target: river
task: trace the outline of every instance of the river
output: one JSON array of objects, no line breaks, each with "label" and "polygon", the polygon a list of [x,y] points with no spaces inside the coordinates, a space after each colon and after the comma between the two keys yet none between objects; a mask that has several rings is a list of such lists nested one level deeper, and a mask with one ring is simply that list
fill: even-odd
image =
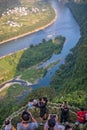
[{"label": "river", "polygon": [[35,88],[43,86],[46,86],[50,84],[50,80],[53,75],[55,74],[56,70],[58,70],[59,66],[64,63],[65,58],[70,51],[70,49],[74,47],[78,41],[80,37],[80,27],[78,25],[69,9],[69,8],[66,7],[66,5],[60,3],[56,0],[50,0],[51,3],[53,7],[54,8],[56,9],[57,17],[56,21],[52,25],[45,29],[39,31],[35,33],[24,37],[13,41],[11,41],[5,44],[1,44],[0,47],[0,56],[4,56],[11,53],[15,52],[22,49],[27,48],[32,44],[35,45],[41,42],[44,37],[47,40],[51,38],[53,38],[57,36],[57,35],[61,35],[67,38],[65,42],[62,50],[60,54],[57,55],[53,54],[53,56],[47,61],[40,66],[40,67],[44,67],[51,63],[55,62],[56,61],[60,58],[61,58],[61,61],[59,63],[49,70],[48,71],[44,78],[40,79],[39,78],[38,84],[32,86]]}]

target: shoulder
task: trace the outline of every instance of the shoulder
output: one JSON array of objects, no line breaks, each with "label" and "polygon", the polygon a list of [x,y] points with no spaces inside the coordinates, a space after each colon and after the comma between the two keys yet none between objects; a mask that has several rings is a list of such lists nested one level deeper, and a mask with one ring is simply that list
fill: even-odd
[{"label": "shoulder", "polygon": [[17,124],[17,128],[21,127],[22,125],[21,121],[20,123]]},{"label": "shoulder", "polygon": [[32,125],[30,126],[36,128],[38,127],[38,123],[36,122],[32,122],[28,124]]},{"label": "shoulder", "polygon": [[60,129],[65,130],[65,126],[61,125],[58,125],[58,128],[62,128]]},{"label": "shoulder", "polygon": [[5,126],[5,130],[11,129],[12,127],[11,122],[9,125]]}]

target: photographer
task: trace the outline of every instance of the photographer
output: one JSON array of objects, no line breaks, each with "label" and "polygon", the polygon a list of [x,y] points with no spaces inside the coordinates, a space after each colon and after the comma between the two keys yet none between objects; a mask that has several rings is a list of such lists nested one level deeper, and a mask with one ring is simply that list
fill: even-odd
[{"label": "photographer", "polygon": [[38,108],[40,108],[40,117],[41,121],[40,125],[42,125],[43,120],[46,119],[46,109],[47,111],[46,107],[47,103],[47,99],[48,98],[44,97],[40,99],[37,105]]},{"label": "photographer", "polygon": [[65,101],[61,106],[61,115],[60,120],[61,124],[63,121],[64,123],[68,122],[69,114],[69,106],[67,101]]},{"label": "photographer", "polygon": [[31,109],[37,107],[37,105],[38,101],[35,99],[30,99],[28,103],[28,108]]},{"label": "photographer", "polygon": [[[35,130],[38,126],[37,121],[33,118],[32,114],[27,112],[28,111],[24,111],[22,114],[22,122],[18,123],[17,126],[17,130]],[[32,121],[33,122],[30,122],[30,118]]]},{"label": "photographer", "polygon": [[61,126],[58,120],[58,116],[55,114],[50,114],[48,117],[48,119],[46,123],[45,122],[44,130],[64,130],[65,128],[62,124]]},{"label": "photographer", "polygon": [[5,126],[4,130],[16,130],[16,128],[12,125],[11,121],[7,118],[5,121]]}]

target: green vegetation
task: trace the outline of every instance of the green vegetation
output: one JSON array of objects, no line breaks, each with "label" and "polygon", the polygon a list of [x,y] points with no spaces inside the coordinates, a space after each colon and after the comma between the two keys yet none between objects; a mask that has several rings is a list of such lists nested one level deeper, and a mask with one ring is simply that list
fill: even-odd
[{"label": "green vegetation", "polygon": [[34,67],[30,67],[29,69],[25,69],[23,72],[22,74],[21,72],[21,79],[26,80],[30,82],[34,83],[40,78],[44,76],[47,71],[46,69],[41,69],[43,68],[39,69],[36,69],[35,65]]},{"label": "green vegetation", "polygon": [[25,51],[25,52],[22,56],[17,67],[19,69],[17,70],[22,70],[38,63],[45,61],[51,57],[53,53],[58,53],[56,54],[60,53],[61,50],[63,46],[63,44],[65,40],[65,38],[60,36],[56,37],[56,38],[52,40],[46,41],[43,39],[43,42],[40,44],[33,47],[32,45],[31,48],[29,50]]},{"label": "green vegetation", "polygon": [[[46,71],[46,69],[44,69],[40,70],[42,69],[37,70],[35,65],[36,65],[44,61],[45,61],[51,57],[53,53],[59,53],[61,50],[63,46],[65,40],[66,39],[60,36],[56,37],[55,39],[47,41],[43,40],[44,41],[40,44],[35,46],[31,45],[31,47],[29,49],[21,51],[18,52],[9,56],[7,56],[4,58],[0,59],[0,83],[4,83],[3,82],[13,78],[14,77],[18,75],[22,75],[22,79],[23,78],[27,80],[31,80],[29,81],[33,82],[39,78],[44,76],[42,76]],[[28,67],[32,67],[32,68],[31,69]],[[35,66],[33,67],[31,66]],[[32,69],[32,71],[30,70]],[[27,70],[27,74],[26,72]]]},{"label": "green vegetation", "polygon": [[[5,58],[0,59],[0,77],[1,83],[18,75],[22,76],[21,77],[21,79],[23,79],[33,83],[38,79],[46,74],[46,69],[37,69],[37,66],[45,61],[52,56],[53,53],[59,53],[61,50],[63,46],[65,39],[64,37],[59,36],[54,39],[47,41],[44,38],[43,41],[41,44],[35,46],[31,45],[31,47],[25,50],[23,50],[9,56],[3,57]],[[0,114],[0,120],[1,124],[7,116],[8,116],[13,112],[19,109],[20,107],[20,106],[24,105],[28,102],[29,98],[24,95],[26,92],[27,94],[29,93],[31,89],[17,85],[15,85],[8,88],[7,88],[0,93]],[[36,93],[38,99],[39,96],[47,96],[51,101],[53,96],[54,98],[55,93],[53,89],[47,88],[44,89],[44,91],[42,88],[38,96],[37,91],[37,94],[35,89],[35,91],[33,94],[33,96],[31,93],[30,97],[34,98],[35,96],[35,94],[34,93]],[[3,113],[4,112],[5,112],[4,116]],[[42,89],[43,91],[42,93]],[[49,92],[49,96],[48,94]],[[24,98],[26,97],[26,99]],[[24,99],[24,103],[23,101]],[[4,107],[4,111],[3,110]],[[10,114],[9,112],[10,110]]]},{"label": "green vegetation", "polygon": [[[79,24],[81,28],[81,34],[82,36],[77,45],[72,49],[70,54],[66,57],[65,65],[61,65],[60,69],[57,71],[51,82],[51,87],[42,88],[35,90],[26,97],[22,94],[27,92],[29,93],[31,89],[30,88],[20,87],[19,85],[15,85],[9,88],[7,88],[1,93],[0,94],[0,119],[1,125],[6,117],[10,115],[13,112],[17,110],[22,106],[26,105],[29,99],[34,98],[38,99],[39,98],[45,96],[47,97],[49,101],[58,103],[62,103],[65,99],[66,100],[68,101],[70,105],[78,106],[79,107],[83,107],[87,108],[87,12],[87,4],[81,4],[83,3],[77,4],[73,3],[71,4],[73,5],[69,4],[68,5]],[[36,45],[37,46],[30,45],[32,46],[28,49],[23,51],[21,51],[10,56],[8,56],[0,60],[0,78],[1,82],[5,81],[8,79],[12,78],[17,75],[21,75],[21,78],[33,82],[40,76],[42,76],[42,72],[43,73],[47,71],[45,69],[41,70],[36,69],[36,65],[50,58],[53,53],[58,53],[60,52],[63,45],[65,39],[61,37],[58,37],[53,40],[51,40],[47,41],[43,40],[42,44]],[[59,114],[59,110],[53,109],[52,110],[53,106],[51,106],[49,110],[48,108],[48,113],[55,113]],[[14,124],[16,127],[17,122],[20,120],[19,117],[13,119]],[[37,110],[33,112],[33,114],[37,119],[39,121],[37,116],[39,111],[38,112]],[[76,120],[75,115],[71,121],[72,122]],[[44,129],[41,127],[38,130]],[[19,99],[21,95],[21,100],[19,100]],[[52,67],[51,65],[47,67]],[[4,107],[4,112],[3,110]],[[76,112],[76,107],[75,110]],[[71,117],[73,116],[72,114]]]},{"label": "green vegetation", "polygon": [[59,95],[60,98],[56,97],[55,101],[57,102],[61,102],[59,101],[66,99],[72,104],[76,105],[80,107],[81,106],[85,106],[83,107],[87,108],[87,12],[87,4],[79,4],[71,3],[73,4],[68,4],[74,16],[78,22],[81,28],[81,33],[82,37],[79,41],[75,48],[72,49],[70,54],[66,57],[66,60],[64,65],[61,65],[60,69],[57,71],[55,77],[54,76],[51,82],[51,85],[56,91]]},{"label": "green vegetation", "polygon": [[4,41],[24,34],[30,32],[37,30],[40,28],[45,26],[51,22],[55,17],[55,12],[51,6],[48,2],[41,1],[37,1],[33,2],[25,1],[24,0],[22,1],[20,0],[21,4],[15,8],[12,8],[10,13],[10,11],[6,11],[0,18],[0,41]]},{"label": "green vegetation", "polygon": [[58,59],[58,60],[52,63],[51,63],[44,68],[48,69],[55,67],[54,66],[58,64],[61,60],[62,59]]},{"label": "green vegetation", "polygon": [[[32,114],[36,119],[38,122],[38,123],[40,122],[39,113],[39,109],[37,108],[29,110],[26,104],[28,103],[29,99],[35,98],[33,99],[38,99],[44,96],[45,96],[47,97],[49,101],[47,105],[47,111],[48,115],[49,113],[53,114],[57,114],[59,117],[59,121],[60,119],[60,103],[56,104],[57,103],[53,103],[53,97],[55,97],[55,90],[53,88],[48,87],[44,88],[40,88],[36,90],[33,90],[32,93],[29,94],[21,105],[24,107],[20,108],[16,113],[16,111],[11,115],[8,117],[12,119],[12,124],[16,127],[18,122],[22,121],[21,120],[21,115],[24,109],[25,110],[26,110],[32,113]],[[69,117],[69,121],[73,127],[74,125],[73,123],[76,121],[76,117],[75,112],[79,109],[76,107],[71,106],[70,109]],[[36,130],[43,130],[43,126],[38,126],[40,127]],[[87,127],[85,126],[86,127],[81,130],[86,130],[85,128]],[[75,129],[75,128],[72,130],[78,130],[80,129]],[[45,120],[44,123],[46,122]]]},{"label": "green vegetation", "polygon": [[[1,126],[6,117],[7,117],[17,110],[21,107],[27,104],[29,100],[29,99],[34,98],[38,99],[40,97],[44,96],[48,97],[49,100],[52,100],[52,94],[54,97],[55,93],[55,90],[48,87],[49,88],[43,88],[35,90],[34,89],[32,93],[30,93],[32,89],[31,87],[25,87],[17,85],[14,85],[10,87],[5,89],[1,92],[0,93],[0,126]],[[4,112],[3,110],[4,108]]]},{"label": "green vegetation", "polygon": [[18,85],[14,85],[10,87],[5,89],[4,90],[0,92],[0,126],[1,124],[5,119],[5,118],[11,114],[11,113],[15,111],[19,108],[20,108],[20,105],[21,103],[29,92],[31,91],[31,88],[27,87],[25,87]]}]

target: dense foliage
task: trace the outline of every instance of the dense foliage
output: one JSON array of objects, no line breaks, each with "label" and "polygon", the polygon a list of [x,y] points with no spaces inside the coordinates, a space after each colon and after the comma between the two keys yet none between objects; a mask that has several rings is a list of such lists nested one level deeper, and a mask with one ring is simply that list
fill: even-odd
[{"label": "dense foliage", "polygon": [[87,4],[78,4],[72,3],[74,4],[68,4],[74,16],[78,22],[81,28],[81,34],[82,36],[78,43],[76,47],[72,49],[70,54],[66,57],[66,60],[64,65],[61,65],[60,69],[57,71],[55,76],[52,80],[51,82],[51,86],[55,88],[58,94],[59,92],[61,98],[62,96],[62,99],[58,100],[56,98],[57,102],[66,99],[72,103],[79,105],[77,106],[85,105],[83,106],[87,107],[87,12]]},{"label": "dense foliage", "polygon": [[35,46],[31,45],[31,48],[24,52],[24,53],[20,59],[18,66],[18,70],[19,70],[23,69],[22,70],[36,64],[45,60],[45,61],[51,57],[53,53],[60,53],[61,50],[63,46],[63,44],[65,40],[65,39],[66,38],[59,36],[57,37],[53,40],[46,41],[44,38],[43,41],[41,44]]},{"label": "dense foliage", "polygon": [[[37,69],[33,66],[32,68],[32,65],[34,65],[38,64],[47,59],[54,53],[59,53],[61,50],[65,40],[65,38],[59,36],[54,39],[47,41],[44,38],[42,44],[37,45],[35,46],[31,45],[31,47],[26,50],[21,51],[6,57],[2,59],[0,59],[0,70],[1,82],[5,81],[5,80],[13,78],[17,73],[21,75],[22,77],[22,79],[31,81],[30,78],[35,81],[37,79],[41,77],[42,74],[43,76],[44,70],[46,73],[46,70],[44,69]],[[54,95],[54,90],[49,88],[42,90],[44,89],[39,90],[40,92],[41,93],[36,93],[36,89],[33,93],[34,94],[29,95],[21,105],[21,103],[23,100],[25,96],[22,94],[26,93],[26,89],[28,94],[29,93],[28,88],[22,87],[17,86],[16,88],[15,84],[13,87],[7,88],[4,90],[0,92],[0,114],[0,120],[1,124],[7,116],[16,110],[21,106],[26,104],[28,101],[30,96],[30,98],[38,98],[42,96],[48,96],[49,100],[52,100],[52,98],[55,94]],[[4,116],[3,113],[4,112],[5,112]],[[3,81],[2,79],[3,77]],[[3,110],[4,107],[4,111]],[[33,62],[30,62],[31,61]],[[52,95],[53,93],[53,96]]]},{"label": "dense foliage", "polygon": [[[6,118],[11,115],[11,114],[17,110],[21,107],[27,104],[30,98],[31,99],[39,99],[40,97],[44,97],[44,96],[48,98],[49,101],[52,101],[52,97],[56,96],[55,95],[55,90],[51,88],[47,87],[46,88],[42,88],[35,90],[34,89],[31,94],[30,91],[31,93],[31,88],[29,87],[25,87],[17,85],[14,85],[12,86],[8,88],[7,88],[1,92],[0,93],[0,128],[2,124],[5,119]],[[3,109],[4,107],[4,111]]]},{"label": "dense foliage", "polygon": [[[64,37],[59,36],[55,38],[55,39],[47,41],[44,38],[41,44],[35,46],[31,45],[30,48],[29,48],[25,50],[20,51],[13,54],[5,57],[5,58],[0,59],[0,84],[10,79],[11,79],[16,76],[21,74],[23,79],[30,80],[30,82],[32,82],[29,77],[31,77],[32,79],[32,74],[33,74],[33,78],[36,75],[37,78],[40,74],[41,73],[43,73],[43,70],[38,70],[34,68],[30,68],[28,67],[32,67],[32,66],[40,63],[41,62],[45,61],[52,56],[53,53],[59,53],[61,50],[63,46],[65,39]],[[36,73],[35,75],[33,72],[37,72]],[[26,69],[29,68],[28,70]]]}]

